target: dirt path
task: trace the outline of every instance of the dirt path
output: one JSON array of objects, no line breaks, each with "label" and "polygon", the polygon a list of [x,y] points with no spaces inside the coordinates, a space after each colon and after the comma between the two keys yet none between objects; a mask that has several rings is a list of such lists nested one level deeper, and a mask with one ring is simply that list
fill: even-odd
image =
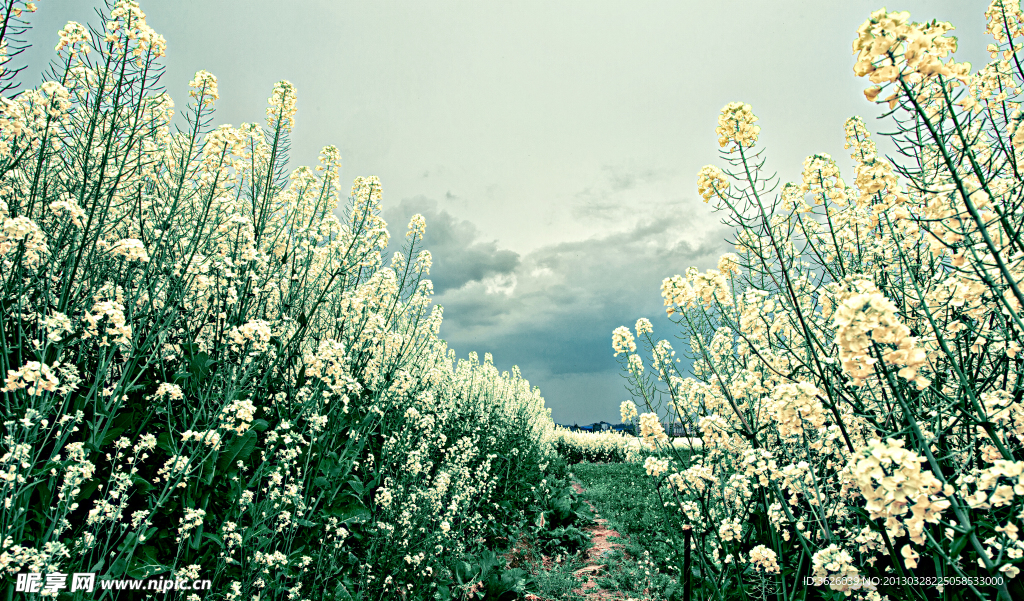
[{"label": "dirt path", "polygon": [[[580,578],[587,578],[582,587],[574,592],[584,595],[586,599],[594,601],[616,599],[624,599],[619,594],[599,589],[595,578],[607,565],[602,561],[614,548],[621,548],[621,545],[610,541],[610,537],[622,537],[619,533],[607,527],[607,520],[600,517],[592,503],[588,499],[587,503],[594,513],[595,518],[594,523],[584,529],[592,536],[592,545],[587,551],[587,566],[573,573]],[[586,491],[578,482],[572,482],[573,488],[579,495]]]},{"label": "dirt path", "polygon": [[[617,600],[640,601],[617,591],[610,591],[599,588],[597,578],[608,568],[606,557],[615,549],[621,549],[622,545],[609,539],[616,537],[621,538],[620,534],[607,526],[607,520],[600,517],[593,504],[588,499],[587,503],[595,515],[595,522],[582,529],[591,535],[591,545],[586,552],[586,565],[582,568],[576,570],[572,573],[584,583],[572,592],[579,595],[588,601],[610,601]],[[525,596],[527,601],[554,601],[545,599],[536,595],[529,594]],[[577,494],[582,494],[586,490],[578,483],[573,481],[572,485]]]}]

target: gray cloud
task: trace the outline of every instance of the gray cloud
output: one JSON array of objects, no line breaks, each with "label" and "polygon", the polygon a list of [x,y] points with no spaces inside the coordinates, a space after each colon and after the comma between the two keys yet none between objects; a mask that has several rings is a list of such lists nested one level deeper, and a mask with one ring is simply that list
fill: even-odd
[{"label": "gray cloud", "polygon": [[420,196],[404,200],[395,207],[385,209],[384,217],[391,226],[392,234],[392,246],[388,252],[394,253],[405,240],[401,237],[410,218],[417,213],[423,215],[428,224],[422,245],[431,252],[433,263],[430,275],[436,294],[441,294],[450,289],[459,288],[470,282],[479,282],[489,277],[512,274],[521,261],[519,255],[513,251],[499,249],[496,241],[479,240],[481,233],[474,223],[459,219],[444,210],[439,210],[436,201]]},{"label": "gray cloud", "polygon": [[603,166],[593,182],[574,194],[570,210],[573,217],[580,220],[615,221],[629,220],[640,209],[648,214],[653,206],[663,208],[685,204],[685,199],[666,197],[666,193],[671,194],[678,183],[679,172],[675,170],[618,164]]},{"label": "gray cloud", "polygon": [[653,320],[657,335],[674,341],[674,327],[665,316],[660,296],[660,281],[693,265],[703,268],[711,267],[728,247],[723,241],[728,232],[723,226],[709,227],[690,218],[692,211],[664,212],[656,218],[641,221],[621,231],[577,241],[548,245],[527,253],[509,277],[514,278],[514,287],[489,287],[486,278],[438,295],[435,300],[446,309],[441,334],[461,356],[471,351],[492,352],[496,364],[506,370],[516,363],[532,384],[540,386],[556,421],[583,422],[614,418],[624,393],[610,345],[611,330],[620,325],[632,325],[639,316]]}]

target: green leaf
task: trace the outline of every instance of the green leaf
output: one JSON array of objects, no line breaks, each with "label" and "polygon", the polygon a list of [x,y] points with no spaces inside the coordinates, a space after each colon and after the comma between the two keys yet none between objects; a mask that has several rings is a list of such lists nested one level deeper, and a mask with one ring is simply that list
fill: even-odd
[{"label": "green leaf", "polygon": [[190,364],[190,373],[197,381],[201,382],[208,378],[211,371],[210,366],[216,362],[210,355],[204,352],[200,352],[192,357]]},{"label": "green leaf", "polygon": [[172,438],[170,433],[165,431],[161,433],[157,436],[157,447],[166,452],[173,455],[175,451]]},{"label": "green leaf", "polygon": [[133,486],[140,492],[147,492],[154,489],[155,487],[147,481],[140,476],[136,474],[132,474],[131,479]]},{"label": "green leaf", "polygon": [[111,565],[106,575],[107,579],[114,578],[119,578],[123,576],[128,566],[128,562],[123,558],[119,558]]},{"label": "green leaf", "polygon": [[212,484],[214,476],[217,470],[217,466],[216,462],[218,455],[217,451],[212,451],[205,461],[202,467],[202,480],[208,485]]},{"label": "green leaf", "polygon": [[465,561],[457,561],[455,568],[455,573],[456,581],[461,585],[468,584],[476,580],[477,571],[472,565]]},{"label": "green leaf", "polygon": [[197,528],[196,533],[190,537],[189,546],[194,550],[198,550],[202,541],[203,536],[204,532],[203,532],[205,524],[204,523],[200,523]]},{"label": "green leaf", "polygon": [[964,534],[954,539],[950,549],[949,556],[953,558],[957,557],[962,551],[968,543],[970,536],[969,532],[968,534]]},{"label": "green leaf", "polygon": [[91,478],[80,486],[80,491],[76,499],[79,503],[89,498],[91,494],[97,490],[101,482],[98,478]]},{"label": "green leaf", "polygon": [[333,506],[327,510],[327,513],[339,518],[342,523],[364,523],[370,519],[371,513],[361,503],[349,501],[350,502],[343,503]]},{"label": "green leaf", "polygon": [[127,575],[136,579],[144,579],[154,575],[169,571],[168,567],[160,563],[158,557],[156,548],[151,546],[145,546],[138,550],[132,560],[130,566],[127,571]]},{"label": "green leaf", "polygon": [[507,585],[509,590],[519,593],[525,590],[527,574],[525,570],[521,568],[513,568],[502,572],[501,581]]},{"label": "green leaf", "polygon": [[252,430],[248,430],[244,435],[236,436],[234,440],[231,444],[221,455],[217,465],[221,471],[227,471],[229,467],[234,466],[237,460],[243,460],[251,454],[255,447],[257,438],[256,432]]},{"label": "green leaf", "polygon": [[106,436],[105,436],[100,444],[100,448],[104,448],[112,442],[120,435],[126,430],[122,427],[120,428],[113,428],[107,432]]},{"label": "green leaf", "polygon": [[334,593],[335,599],[344,600],[349,600],[354,599],[348,589],[343,582],[339,582],[336,587]]}]

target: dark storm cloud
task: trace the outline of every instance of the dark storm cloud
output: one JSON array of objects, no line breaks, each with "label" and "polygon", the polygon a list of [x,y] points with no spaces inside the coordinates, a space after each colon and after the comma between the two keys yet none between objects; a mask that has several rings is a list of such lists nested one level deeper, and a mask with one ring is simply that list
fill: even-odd
[{"label": "dark storm cloud", "polygon": [[[633,325],[638,317],[652,318],[656,335],[674,340],[675,329],[665,316],[660,295],[660,281],[693,265],[703,269],[713,266],[722,252],[728,252],[725,227],[696,223],[683,212],[667,212],[656,219],[645,220],[625,230],[588,239],[545,246],[525,255],[504,286],[487,277],[435,297],[446,311],[441,334],[461,356],[471,351],[494,353],[496,364],[504,370],[517,363],[531,383],[540,387],[557,420],[613,419],[624,394],[610,343],[611,331],[619,325]],[[587,390],[586,394],[570,394],[573,389]],[[551,384],[551,392],[545,392],[546,383]]]},{"label": "dark storm cloud", "polygon": [[427,225],[422,247],[431,252],[433,263],[431,276],[436,294],[441,294],[450,289],[462,287],[469,282],[480,281],[489,277],[512,273],[520,263],[519,254],[509,250],[499,249],[496,241],[480,240],[480,231],[472,222],[458,219],[444,210],[439,210],[437,202],[421,196],[404,200],[395,207],[385,209],[384,217],[390,226],[393,241],[389,253],[396,252],[404,241],[401,237],[412,214],[422,214]]}]

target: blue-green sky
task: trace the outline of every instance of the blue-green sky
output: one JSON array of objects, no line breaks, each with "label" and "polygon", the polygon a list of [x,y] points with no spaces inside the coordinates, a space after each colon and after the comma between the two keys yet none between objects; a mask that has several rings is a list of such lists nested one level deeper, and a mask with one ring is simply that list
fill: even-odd
[{"label": "blue-green sky", "polygon": [[[207,69],[219,77],[218,123],[261,121],[273,83],[285,78],[297,86],[299,111],[293,139],[293,163],[313,164],[322,145],[335,144],[342,150],[344,179],[377,174],[383,182],[387,218],[399,235],[413,211],[426,215],[437,301],[446,308],[442,335],[459,354],[491,351],[499,368],[518,364],[531,383],[540,386],[557,422],[618,421],[618,405],[626,397],[610,345],[611,329],[645,316],[654,319],[656,335],[671,338],[676,333],[662,316],[660,281],[693,265],[709,268],[727,248],[718,218],[696,195],[696,173],[702,165],[718,162],[715,124],[720,107],[737,99],[753,105],[772,168],[786,181],[797,179],[805,156],[825,152],[850,165],[843,147],[843,122],[861,114],[874,132],[888,129],[860,93],[867,83],[853,76],[851,46],[857,28],[880,3],[857,0],[822,1],[439,1],[141,1],[149,23],[168,40],[164,85],[180,106],[187,97],[187,84],[196,70]],[[913,20],[951,20],[961,41],[958,56],[979,67],[987,61],[984,11],[988,2],[906,0],[887,8],[910,11]],[[23,81],[34,86],[66,21],[96,22],[88,0],[39,0]]]}]

